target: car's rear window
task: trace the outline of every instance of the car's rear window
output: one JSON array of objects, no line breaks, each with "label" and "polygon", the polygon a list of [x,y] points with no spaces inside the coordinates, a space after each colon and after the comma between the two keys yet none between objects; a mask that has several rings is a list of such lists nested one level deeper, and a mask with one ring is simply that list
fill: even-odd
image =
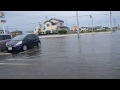
[{"label": "car's rear window", "polygon": [[11,39],[11,36],[9,35],[4,35],[4,39]]},{"label": "car's rear window", "polygon": [[9,35],[0,35],[0,40],[12,39],[11,38],[11,36]]},{"label": "car's rear window", "polygon": [[3,40],[3,36],[1,34],[0,36],[0,40]]}]

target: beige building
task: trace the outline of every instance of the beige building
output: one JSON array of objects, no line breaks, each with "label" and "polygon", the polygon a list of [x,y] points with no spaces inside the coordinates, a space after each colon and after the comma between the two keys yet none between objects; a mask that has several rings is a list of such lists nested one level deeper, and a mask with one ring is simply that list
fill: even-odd
[{"label": "beige building", "polygon": [[73,26],[69,29],[72,31],[78,32],[77,31],[78,26],[77,28],[77,26]]}]

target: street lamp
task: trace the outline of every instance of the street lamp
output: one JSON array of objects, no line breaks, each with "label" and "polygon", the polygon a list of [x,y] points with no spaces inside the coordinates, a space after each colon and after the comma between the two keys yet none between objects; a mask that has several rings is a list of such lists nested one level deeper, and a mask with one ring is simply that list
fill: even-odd
[{"label": "street lamp", "polygon": [[92,33],[93,31],[93,18],[90,14],[90,18],[92,19]]}]

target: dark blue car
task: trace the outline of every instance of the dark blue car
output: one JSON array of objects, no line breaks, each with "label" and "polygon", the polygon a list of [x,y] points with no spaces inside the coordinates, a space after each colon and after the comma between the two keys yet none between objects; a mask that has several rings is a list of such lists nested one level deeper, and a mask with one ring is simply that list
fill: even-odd
[{"label": "dark blue car", "polygon": [[23,35],[19,35],[15,37],[10,41],[6,43],[8,53],[10,51],[21,51],[19,50],[26,51],[28,48],[36,46],[39,47],[41,46],[41,42],[38,36],[34,34],[21,34]]}]

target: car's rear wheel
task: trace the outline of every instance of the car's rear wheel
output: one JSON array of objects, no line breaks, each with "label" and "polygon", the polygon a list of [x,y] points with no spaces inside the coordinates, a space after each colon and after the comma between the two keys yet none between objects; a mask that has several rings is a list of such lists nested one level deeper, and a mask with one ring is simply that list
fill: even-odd
[{"label": "car's rear wheel", "polygon": [[23,46],[22,50],[25,51],[28,49],[26,45],[23,45]]},{"label": "car's rear wheel", "polygon": [[38,42],[37,47],[40,47],[41,46],[40,42]]}]

